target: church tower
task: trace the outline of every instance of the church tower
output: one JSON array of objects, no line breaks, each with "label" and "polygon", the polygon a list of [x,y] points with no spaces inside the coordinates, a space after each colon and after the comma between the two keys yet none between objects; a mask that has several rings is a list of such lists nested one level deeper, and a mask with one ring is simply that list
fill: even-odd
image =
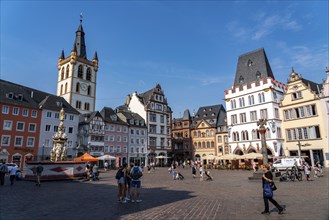
[{"label": "church tower", "polygon": [[96,51],[92,60],[88,60],[87,57],[85,41],[85,34],[83,30],[82,23],[82,16],[80,19],[80,24],[76,32],[75,42],[69,56],[65,58],[64,50],[62,50],[61,54],[58,61],[58,73],[57,92],[57,96],[60,96],[66,99],[69,104],[83,114],[88,113],[95,111],[96,93],[96,83],[98,67],[98,57]]}]

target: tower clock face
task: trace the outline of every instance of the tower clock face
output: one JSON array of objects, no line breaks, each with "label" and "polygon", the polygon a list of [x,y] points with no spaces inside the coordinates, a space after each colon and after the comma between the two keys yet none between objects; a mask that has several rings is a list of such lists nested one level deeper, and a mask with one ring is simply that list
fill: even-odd
[{"label": "tower clock face", "polygon": [[86,83],[81,83],[81,85],[80,85],[82,90],[86,90],[88,86]]}]

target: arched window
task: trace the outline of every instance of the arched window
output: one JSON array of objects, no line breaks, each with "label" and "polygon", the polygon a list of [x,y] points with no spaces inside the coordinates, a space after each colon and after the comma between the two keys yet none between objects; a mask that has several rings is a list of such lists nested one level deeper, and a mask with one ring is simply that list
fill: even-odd
[{"label": "arched window", "polygon": [[235,109],[236,107],[236,101],[235,100],[231,100],[231,109]]},{"label": "arched window", "polygon": [[241,140],[239,138],[239,134],[240,133],[236,132],[236,137],[237,141]]},{"label": "arched window", "polygon": [[254,102],[254,97],[255,96],[251,95],[251,103],[253,106]]},{"label": "arched window", "polygon": [[63,93],[63,85],[61,85],[60,90],[60,95],[64,94]]},{"label": "arched window", "polygon": [[78,70],[78,78],[81,78],[82,80],[83,76],[83,66],[81,65],[79,65]]},{"label": "arched window", "polygon": [[86,80],[91,81],[91,68],[89,68],[91,67],[87,68]]},{"label": "arched window", "polygon": [[67,83],[65,83],[65,90],[64,90],[66,94],[67,92]]},{"label": "arched window", "polygon": [[262,100],[261,93],[259,93],[258,96],[259,103],[262,103]]},{"label": "arched window", "polygon": [[209,137],[209,132],[210,131],[206,130],[206,137]]},{"label": "arched window", "polygon": [[210,149],[210,142],[209,141],[206,143],[208,149],[209,147]]},{"label": "arched window", "polygon": [[202,132],[198,131],[198,137],[201,137],[201,133]]},{"label": "arched window", "polygon": [[245,140],[249,140],[248,133],[248,131],[245,131]]},{"label": "arched window", "polygon": [[90,95],[91,95],[91,86],[89,85],[88,87],[87,94]]},{"label": "arched window", "polygon": [[87,101],[84,106],[85,111],[86,110],[90,110],[90,105]]},{"label": "arched window", "polygon": [[197,132],[195,130],[193,135],[195,136],[193,137],[197,137]]},{"label": "arched window", "polygon": [[69,72],[70,68],[68,64],[66,67],[66,78],[69,78]]},{"label": "arched window", "polygon": [[259,139],[259,135],[258,130],[254,130],[256,129],[252,130],[252,139],[254,140]]},{"label": "arched window", "polygon": [[202,142],[202,148],[205,148],[205,142]]},{"label": "arched window", "polygon": [[211,137],[215,136],[214,135],[214,131],[212,129],[210,133]]},{"label": "arched window", "polygon": [[76,101],[76,107],[77,109],[81,109],[81,101]]},{"label": "arched window", "polygon": [[198,148],[201,148],[201,142],[198,142]]},{"label": "arched window", "polygon": [[61,72],[61,79],[59,80],[63,80],[64,78],[64,67],[62,67]]},{"label": "arched window", "polygon": [[269,139],[271,138],[271,133],[269,128],[267,128],[266,131],[266,138]]},{"label": "arched window", "polygon": [[80,84],[79,81],[76,85],[76,92],[78,92],[79,94],[80,90]]},{"label": "arched window", "polygon": [[211,141],[211,148],[214,148],[214,143],[215,142]]}]

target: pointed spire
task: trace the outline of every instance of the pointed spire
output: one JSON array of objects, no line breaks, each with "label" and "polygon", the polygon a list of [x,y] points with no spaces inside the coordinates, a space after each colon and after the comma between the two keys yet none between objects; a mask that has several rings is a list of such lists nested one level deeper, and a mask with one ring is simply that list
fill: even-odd
[{"label": "pointed spire", "polygon": [[60,56],[59,59],[65,59],[64,50],[63,48]]},{"label": "pointed spire", "polygon": [[73,46],[73,49],[70,51],[73,52],[77,53],[77,48],[75,43]]},{"label": "pointed spire", "polygon": [[93,58],[93,60],[97,60],[98,62],[98,57],[97,52],[96,50]]},{"label": "pointed spire", "polygon": [[80,15],[80,24],[76,32],[76,36],[74,44],[74,48],[77,54],[77,56],[87,59],[86,51],[85,40],[84,36],[85,34],[83,30],[82,23],[82,12]]},{"label": "pointed spire", "polygon": [[292,68],[292,72],[290,73],[295,73],[293,66]]}]

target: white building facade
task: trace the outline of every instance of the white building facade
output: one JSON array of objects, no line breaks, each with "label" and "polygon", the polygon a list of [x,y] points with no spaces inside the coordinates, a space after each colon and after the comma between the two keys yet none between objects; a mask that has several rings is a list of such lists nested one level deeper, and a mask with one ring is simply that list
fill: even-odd
[{"label": "white building facade", "polygon": [[[130,111],[134,112],[138,114],[145,120],[147,127],[147,152],[148,150],[147,159],[147,163],[154,162],[159,164],[163,164],[167,163],[168,152],[171,148],[167,133],[168,129],[168,124],[171,125],[171,116],[167,101],[165,97],[164,93],[159,84],[157,84],[154,88],[142,94],[138,94],[135,92],[130,96],[127,97],[126,105]],[[165,157],[161,161],[156,158],[157,156],[161,156]]]},{"label": "white building facade", "polygon": [[[50,153],[52,149],[53,145],[53,135],[58,131],[58,127],[60,122],[59,116],[59,112],[63,104],[58,106],[58,110],[48,109],[47,108],[43,109],[41,119],[41,124],[39,140],[38,158],[42,160],[50,160]],[[76,148],[78,145],[77,135],[78,131],[79,117],[79,112],[73,108],[67,103],[66,111],[68,107],[70,110],[65,112],[64,123],[65,133],[67,136],[67,142],[64,144],[67,149],[67,154],[68,158],[73,158],[77,156]]]},{"label": "white building facade", "polygon": [[266,139],[268,155],[279,156],[283,154],[283,136],[281,126],[281,118],[279,108],[279,104],[285,89],[285,85],[276,81],[273,74],[265,53],[264,49],[260,49],[244,54],[239,57],[235,79],[232,88],[225,91],[225,95],[229,141],[230,153],[240,154],[240,155],[253,152],[261,153],[261,138],[258,129],[257,122],[261,119],[267,119],[267,124]]}]

